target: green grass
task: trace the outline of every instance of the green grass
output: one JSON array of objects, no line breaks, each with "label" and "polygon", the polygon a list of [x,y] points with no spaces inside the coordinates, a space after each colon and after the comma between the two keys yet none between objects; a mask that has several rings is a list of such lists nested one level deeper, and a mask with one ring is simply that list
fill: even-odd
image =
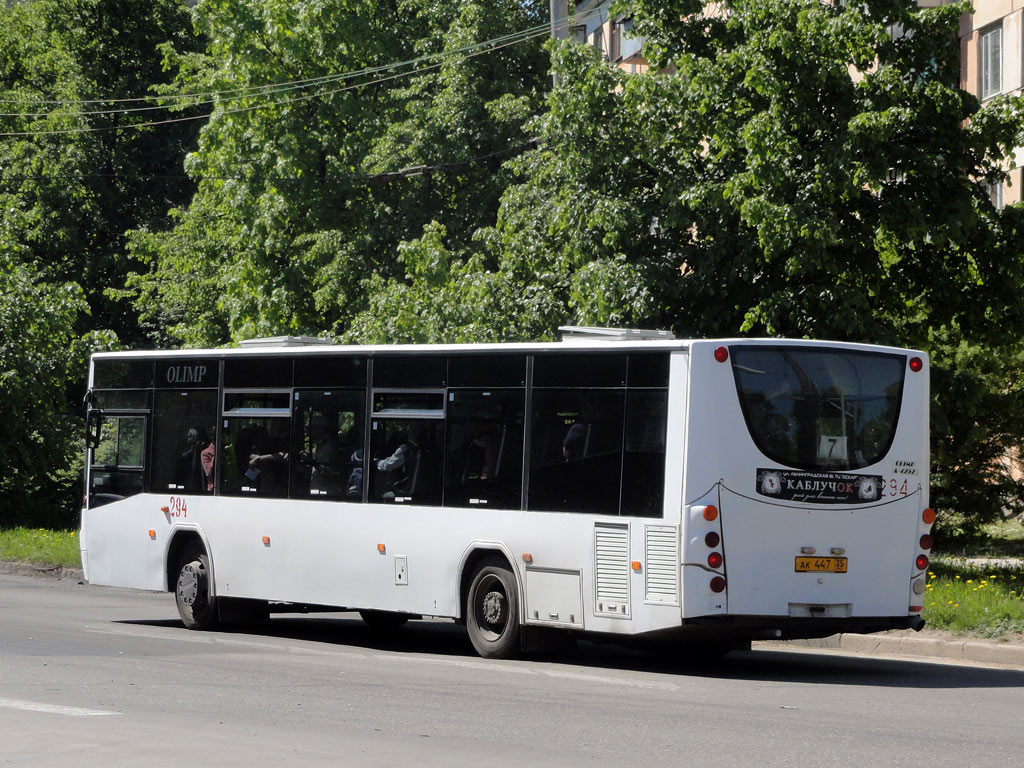
[{"label": "green grass", "polygon": [[81,567],[78,534],[73,531],[58,531],[24,528],[0,529],[0,561],[30,563],[49,566]]},{"label": "green grass", "polygon": [[933,561],[929,570],[923,615],[930,628],[947,630],[957,633],[969,633],[984,637],[995,638],[1024,633],[1024,567],[983,567],[969,564],[963,559],[939,557]]}]

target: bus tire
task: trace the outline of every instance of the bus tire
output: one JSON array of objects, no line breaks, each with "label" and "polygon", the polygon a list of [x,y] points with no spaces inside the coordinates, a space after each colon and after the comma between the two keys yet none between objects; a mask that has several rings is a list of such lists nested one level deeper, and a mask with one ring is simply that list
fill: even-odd
[{"label": "bus tire", "polygon": [[466,599],[466,626],[471,643],[478,654],[485,658],[507,659],[518,657],[520,650],[519,597],[514,575],[505,562],[498,558],[489,558],[482,561],[473,573]]},{"label": "bus tire", "polygon": [[175,589],[176,602],[180,618],[187,629],[206,630],[216,628],[218,621],[218,613],[215,599],[210,595],[209,558],[202,546],[196,543],[186,545],[181,557]]},{"label": "bus tire", "polygon": [[379,632],[389,632],[397,630],[406,624],[410,617],[406,614],[386,611],[372,610],[360,610],[359,614],[364,623],[372,630]]}]

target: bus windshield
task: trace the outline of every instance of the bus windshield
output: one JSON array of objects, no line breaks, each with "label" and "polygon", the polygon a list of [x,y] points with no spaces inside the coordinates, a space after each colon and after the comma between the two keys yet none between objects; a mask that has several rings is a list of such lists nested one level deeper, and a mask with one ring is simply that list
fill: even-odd
[{"label": "bus windshield", "polygon": [[758,448],[770,459],[797,468],[812,470],[852,470],[875,464],[886,455],[896,433],[904,380],[905,357],[894,354],[789,346],[736,346],[730,350],[739,399],[749,431]]}]

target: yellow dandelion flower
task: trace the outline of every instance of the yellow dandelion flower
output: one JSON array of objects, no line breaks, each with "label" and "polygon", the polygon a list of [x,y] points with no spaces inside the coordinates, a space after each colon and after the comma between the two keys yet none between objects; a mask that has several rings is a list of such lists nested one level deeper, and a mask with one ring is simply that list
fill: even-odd
[{"label": "yellow dandelion flower", "polygon": [[962,577],[958,574],[957,574],[953,577],[957,580],[960,580],[961,578]]},{"label": "yellow dandelion flower", "polygon": [[936,574],[932,573],[929,574],[930,579],[934,579],[937,578]]}]

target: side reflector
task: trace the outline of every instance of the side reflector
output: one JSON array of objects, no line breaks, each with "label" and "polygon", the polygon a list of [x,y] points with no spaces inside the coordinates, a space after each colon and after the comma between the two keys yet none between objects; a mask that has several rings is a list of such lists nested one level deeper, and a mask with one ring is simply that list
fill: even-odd
[{"label": "side reflector", "polygon": [[712,592],[716,593],[720,593],[726,589],[726,581],[722,576],[717,576],[712,578],[709,585]]},{"label": "side reflector", "polygon": [[726,362],[729,356],[728,349],[724,346],[718,346],[714,351],[714,357],[717,362],[722,363]]},{"label": "side reflector", "polygon": [[909,606],[908,608],[909,612],[914,613],[921,612],[922,610],[922,606]]},{"label": "side reflector", "polygon": [[716,520],[718,516],[718,510],[716,506],[712,505],[707,505],[704,509],[702,514],[704,519],[710,522]]},{"label": "side reflector", "polygon": [[935,511],[931,508],[926,508],[922,514],[922,518],[923,522],[929,525],[933,523],[936,519],[936,515]]}]

